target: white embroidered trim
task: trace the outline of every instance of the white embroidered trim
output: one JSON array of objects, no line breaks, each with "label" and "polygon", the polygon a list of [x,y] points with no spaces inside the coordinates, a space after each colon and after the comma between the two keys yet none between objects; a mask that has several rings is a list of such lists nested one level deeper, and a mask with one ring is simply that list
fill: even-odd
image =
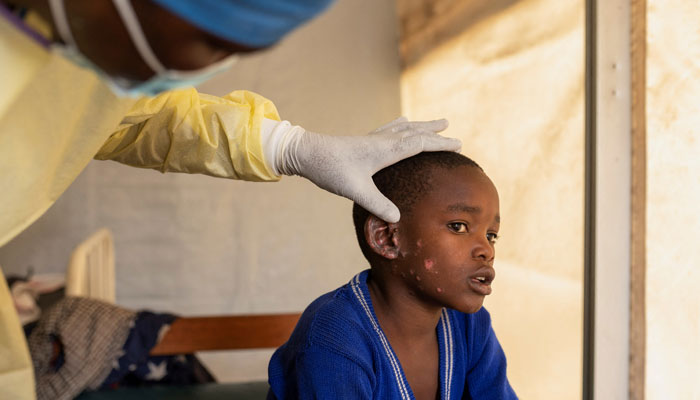
[{"label": "white embroidered trim", "polygon": [[446,341],[445,346],[445,399],[449,400],[451,397],[451,384],[453,369],[453,340],[451,322],[447,310],[443,307],[442,314],[442,321],[443,333]]},{"label": "white embroidered trim", "polygon": [[365,298],[364,297],[359,286],[359,278],[360,274],[358,274],[351,280],[351,287],[355,295],[361,304],[374,329],[377,334],[388,357],[392,366],[396,380],[402,399],[410,399],[406,385],[402,377],[400,368],[398,362],[397,362],[385,336],[381,330],[377,322],[373,316]]},{"label": "white embroidered trim", "polygon": [[[409,399],[410,397],[401,373],[400,367],[389,345],[388,341],[380,328],[378,323],[373,316],[366,300],[360,289],[360,282],[359,278],[361,274],[357,274],[351,281],[351,287],[354,293],[364,310],[380,340],[385,351],[390,361],[402,399]],[[444,392],[446,400],[451,399],[451,385],[453,370],[453,357],[454,349],[452,328],[448,312],[444,307],[442,310],[442,323],[443,335],[445,339],[445,377],[444,382],[445,388]]]}]

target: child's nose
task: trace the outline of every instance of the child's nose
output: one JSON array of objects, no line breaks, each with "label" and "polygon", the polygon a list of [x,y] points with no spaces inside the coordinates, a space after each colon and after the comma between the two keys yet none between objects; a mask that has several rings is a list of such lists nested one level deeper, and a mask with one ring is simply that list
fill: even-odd
[{"label": "child's nose", "polygon": [[490,261],[494,258],[495,254],[495,250],[493,246],[486,237],[476,240],[472,249],[472,257],[475,259],[481,259],[485,261]]}]

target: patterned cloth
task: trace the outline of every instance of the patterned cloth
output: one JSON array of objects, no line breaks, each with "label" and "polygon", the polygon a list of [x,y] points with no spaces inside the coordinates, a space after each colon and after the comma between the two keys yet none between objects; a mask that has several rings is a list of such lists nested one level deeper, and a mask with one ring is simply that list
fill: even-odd
[{"label": "patterned cloth", "polygon": [[121,355],[122,348],[129,334],[136,313],[121,308],[114,305],[86,298],[69,297],[60,301],[45,314],[33,330],[28,340],[35,371],[37,400],[70,400],[86,389],[96,389],[100,386],[112,369],[112,362]]},{"label": "patterned cloth", "polygon": [[156,385],[184,385],[216,381],[195,356],[190,354],[173,356],[149,356],[150,351],[165,335],[177,316],[144,311],[138,313],[133,326],[121,352],[121,356],[111,364],[113,368],[102,384],[100,389],[110,389],[120,387],[138,387]]},{"label": "patterned cloth", "polygon": [[63,299],[45,313],[36,325],[25,327],[29,331],[29,344],[36,375],[38,400],[50,399],[55,400],[72,399],[85,390],[107,390],[123,386],[179,385],[214,382],[214,378],[192,354],[169,356],[150,356],[150,352],[165,335],[177,317],[173,315],[146,311],[136,312],[125,310],[117,306],[92,299],[73,297]]}]

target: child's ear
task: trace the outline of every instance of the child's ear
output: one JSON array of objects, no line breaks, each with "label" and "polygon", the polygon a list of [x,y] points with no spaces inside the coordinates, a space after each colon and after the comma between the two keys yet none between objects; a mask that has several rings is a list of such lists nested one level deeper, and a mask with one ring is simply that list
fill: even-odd
[{"label": "child's ear", "polygon": [[388,259],[396,259],[399,254],[398,229],[398,224],[394,223],[389,223],[371,214],[365,221],[364,230],[365,238],[370,248],[376,253]]}]

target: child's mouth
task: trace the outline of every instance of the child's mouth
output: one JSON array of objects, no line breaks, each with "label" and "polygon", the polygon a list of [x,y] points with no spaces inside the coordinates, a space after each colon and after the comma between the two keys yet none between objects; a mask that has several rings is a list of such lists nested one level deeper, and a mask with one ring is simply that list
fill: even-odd
[{"label": "child's mouth", "polygon": [[492,291],[491,285],[489,281],[484,277],[478,277],[470,279],[470,285],[474,291],[484,296],[489,295]]},{"label": "child's mouth", "polygon": [[492,291],[491,284],[495,277],[495,272],[492,267],[486,266],[481,268],[474,274],[470,277],[469,282],[472,289],[476,292],[484,296],[489,295]]}]

